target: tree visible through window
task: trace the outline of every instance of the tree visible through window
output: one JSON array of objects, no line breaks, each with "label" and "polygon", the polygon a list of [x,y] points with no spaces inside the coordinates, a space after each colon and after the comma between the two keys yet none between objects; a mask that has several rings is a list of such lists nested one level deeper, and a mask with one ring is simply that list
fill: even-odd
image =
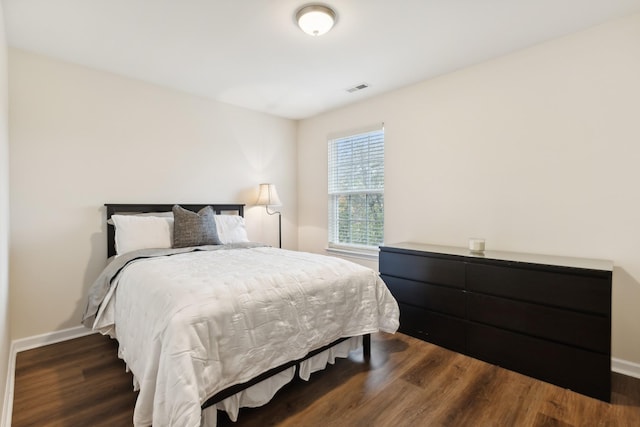
[{"label": "tree visible through window", "polygon": [[376,248],[383,243],[384,225],[384,130],[373,131],[330,140],[328,158],[329,226],[329,247],[349,247],[371,249]]}]

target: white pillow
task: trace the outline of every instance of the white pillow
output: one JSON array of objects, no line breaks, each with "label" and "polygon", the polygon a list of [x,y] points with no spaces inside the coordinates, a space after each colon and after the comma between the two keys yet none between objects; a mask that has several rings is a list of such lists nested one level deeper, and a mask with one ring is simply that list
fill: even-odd
[{"label": "white pillow", "polygon": [[173,225],[174,221],[173,217],[144,216],[134,215],[111,215],[115,228],[115,238],[116,254],[121,255],[128,252],[139,249],[156,248],[171,248],[173,239]]},{"label": "white pillow", "polygon": [[214,215],[218,237],[222,244],[245,242],[249,242],[245,227],[244,218],[238,215]]},{"label": "white pillow", "polygon": [[[173,212],[171,211],[165,211],[167,212],[163,212],[133,213],[126,213],[114,214],[116,215],[125,216],[123,215],[132,216],[130,215],[139,216],[147,216],[162,217],[166,217],[173,218]],[[107,220],[107,224],[114,225],[114,223],[112,219],[111,218]]]}]

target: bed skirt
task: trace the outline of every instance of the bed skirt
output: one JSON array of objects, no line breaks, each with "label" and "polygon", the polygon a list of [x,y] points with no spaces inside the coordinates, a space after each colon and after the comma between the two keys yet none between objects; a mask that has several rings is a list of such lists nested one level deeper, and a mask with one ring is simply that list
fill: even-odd
[{"label": "bed skirt", "polygon": [[[239,409],[243,407],[256,407],[263,406],[271,400],[278,390],[293,380],[296,373],[296,366],[291,366],[283,371],[202,410],[201,427],[217,427],[217,410],[226,411],[232,422],[237,420]],[[312,373],[325,369],[328,364],[334,364],[336,358],[347,358],[350,352],[363,346],[363,336],[357,336],[346,340],[306,360],[300,362],[298,366],[298,376],[303,380],[308,381]]]}]

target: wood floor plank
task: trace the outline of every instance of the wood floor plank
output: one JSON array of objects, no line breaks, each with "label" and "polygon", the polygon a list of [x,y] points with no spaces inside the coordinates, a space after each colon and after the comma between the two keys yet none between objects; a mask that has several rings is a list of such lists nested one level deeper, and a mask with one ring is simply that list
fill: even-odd
[{"label": "wood floor plank", "polygon": [[[369,363],[364,362],[361,351],[353,352],[349,359],[337,359],[336,365],[313,374],[309,382],[297,380],[280,390],[272,401],[260,408],[240,410],[238,422],[231,422],[224,413],[219,416],[219,427],[249,427],[258,426],[297,427],[301,426],[448,427],[452,426],[495,427],[511,426],[534,427],[550,426],[569,427],[640,427],[640,380],[617,374],[612,375],[612,403],[605,403],[501,368],[398,333],[394,334],[375,334],[372,338],[372,354]],[[132,376],[126,372],[124,363],[117,358],[117,342],[97,334],[20,353],[17,355],[12,426],[131,426],[136,394],[132,389]]]},{"label": "wood floor plank", "polygon": [[[639,380],[634,378],[622,375],[617,373],[613,373],[612,378],[612,405],[608,412],[610,425],[615,426],[640,426],[640,389]],[[606,414],[606,410],[604,414],[598,414],[604,418]]]}]

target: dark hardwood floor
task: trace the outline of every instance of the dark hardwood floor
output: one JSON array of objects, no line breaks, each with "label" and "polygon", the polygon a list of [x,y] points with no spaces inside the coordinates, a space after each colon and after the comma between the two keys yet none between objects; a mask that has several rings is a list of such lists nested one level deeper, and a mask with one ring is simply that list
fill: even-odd
[{"label": "dark hardwood floor", "polygon": [[[640,427],[640,380],[613,373],[612,404],[605,403],[444,349],[401,334],[375,334],[372,340],[372,356],[369,365],[363,362],[361,353],[354,352],[349,359],[342,359],[324,371],[313,374],[309,382],[298,380],[282,389],[271,402],[261,408],[241,410],[238,421],[234,424],[224,414],[220,414],[218,425],[223,427],[268,426],[525,426],[587,426]],[[136,394],[132,390],[132,376],[125,372],[124,363],[117,358],[117,343],[97,334],[20,353],[17,358],[12,426],[127,426],[131,423]]]}]

